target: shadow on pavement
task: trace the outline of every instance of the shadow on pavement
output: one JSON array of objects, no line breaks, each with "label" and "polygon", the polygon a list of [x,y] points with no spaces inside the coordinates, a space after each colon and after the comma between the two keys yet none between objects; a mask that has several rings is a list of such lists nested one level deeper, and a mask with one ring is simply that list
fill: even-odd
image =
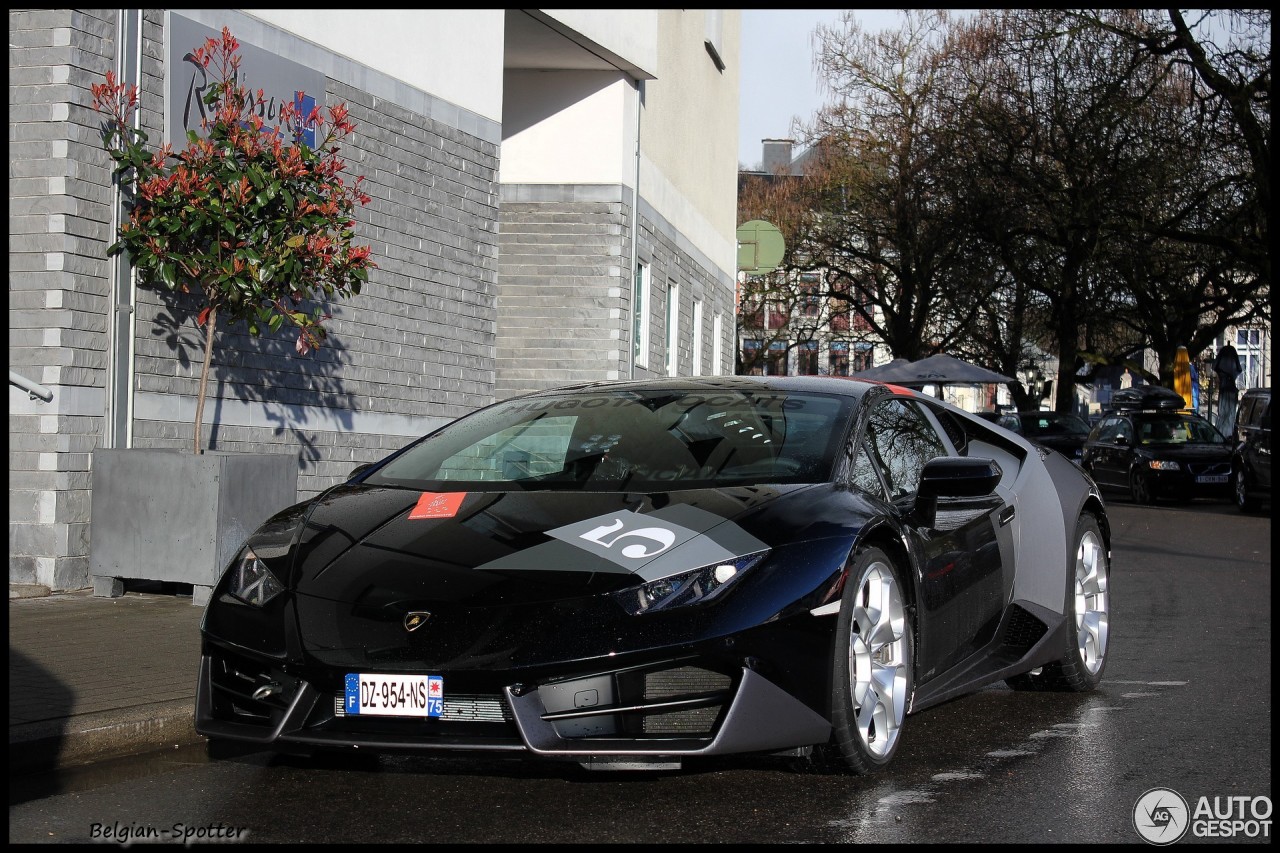
[{"label": "shadow on pavement", "polygon": [[9,651],[9,705],[10,727],[9,758],[9,801],[11,805],[59,793],[59,784],[53,774],[64,744],[66,719],[72,707],[74,697],[72,690],[39,664],[11,647]]}]

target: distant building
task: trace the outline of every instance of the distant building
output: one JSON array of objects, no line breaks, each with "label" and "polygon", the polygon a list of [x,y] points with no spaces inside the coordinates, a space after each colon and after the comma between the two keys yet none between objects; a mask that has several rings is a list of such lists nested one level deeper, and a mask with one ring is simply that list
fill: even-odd
[{"label": "distant building", "polygon": [[[825,280],[827,273],[820,270],[786,274],[781,271],[760,274],[750,270],[738,271],[739,307],[738,372],[757,375],[850,375],[890,360],[891,356],[866,319],[852,310],[849,301],[819,295],[852,284]],[[761,169],[739,172],[739,194],[748,181],[786,180],[803,175],[810,151],[794,155],[792,139],[764,139]]]}]

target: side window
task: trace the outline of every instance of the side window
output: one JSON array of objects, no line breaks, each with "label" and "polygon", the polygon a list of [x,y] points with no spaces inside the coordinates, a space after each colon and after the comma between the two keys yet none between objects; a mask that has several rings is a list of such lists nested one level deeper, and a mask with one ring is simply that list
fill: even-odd
[{"label": "side window", "polygon": [[939,407],[927,406],[927,414],[932,415],[932,420],[950,443],[952,451],[957,455],[967,455],[968,434],[965,429],[952,413]]},{"label": "side window", "polygon": [[1251,427],[1256,425],[1254,414],[1257,409],[1257,405],[1261,400],[1257,397],[1248,397],[1242,402],[1238,422],[1241,426]]},{"label": "side window", "polygon": [[865,439],[859,445],[850,476],[853,483],[859,489],[881,499],[885,498],[884,488],[871,460],[870,449]]},{"label": "side window", "polygon": [[1118,437],[1122,432],[1123,428],[1127,427],[1127,423],[1123,418],[1113,417],[1104,418],[1095,428],[1096,440],[1108,443],[1115,443]]},{"label": "side window", "polygon": [[872,459],[883,474],[891,501],[915,493],[924,464],[934,458],[948,454],[942,440],[914,403],[906,400],[892,399],[880,403],[873,409],[867,428],[867,442]]}]

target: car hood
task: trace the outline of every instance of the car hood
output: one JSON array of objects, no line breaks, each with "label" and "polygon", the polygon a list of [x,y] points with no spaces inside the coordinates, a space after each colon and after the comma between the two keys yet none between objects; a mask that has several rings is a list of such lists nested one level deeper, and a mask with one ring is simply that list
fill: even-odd
[{"label": "car hood", "polygon": [[1184,462],[1208,462],[1229,461],[1232,453],[1231,448],[1225,445],[1203,444],[1190,444],[1144,445],[1141,449],[1141,453],[1154,458]]},{"label": "car hood", "polygon": [[426,493],[404,489],[347,484],[316,498],[294,536],[291,584],[299,594],[336,601],[368,601],[371,596],[391,600],[422,599],[471,606],[522,604],[608,591],[770,549],[777,544],[833,535],[846,523],[822,511],[822,498],[832,486],[760,486],[656,493],[484,492]]}]

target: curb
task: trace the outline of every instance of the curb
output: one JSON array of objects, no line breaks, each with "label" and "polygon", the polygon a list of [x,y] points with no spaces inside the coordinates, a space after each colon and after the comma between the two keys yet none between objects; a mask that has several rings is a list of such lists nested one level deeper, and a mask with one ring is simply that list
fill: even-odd
[{"label": "curb", "polygon": [[113,758],[118,758],[201,743],[206,739],[194,729],[194,699],[180,699],[125,709],[80,715],[62,720],[52,720],[11,726],[9,734],[9,773],[34,773],[54,771]]},{"label": "curb", "polygon": [[52,593],[48,586],[37,584],[15,583],[11,582],[9,585],[9,599],[21,599],[47,597]]}]

